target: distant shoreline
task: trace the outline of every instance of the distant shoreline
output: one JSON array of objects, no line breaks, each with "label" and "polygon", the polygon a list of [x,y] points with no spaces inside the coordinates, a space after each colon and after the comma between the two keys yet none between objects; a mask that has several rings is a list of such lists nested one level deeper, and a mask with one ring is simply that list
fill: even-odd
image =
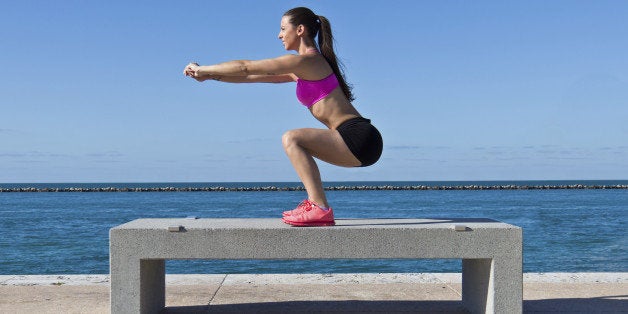
[{"label": "distant shoreline", "polygon": [[[0,188],[0,193],[17,193],[56,192],[245,192],[304,191],[304,186],[294,186],[290,187],[282,186],[242,186],[238,187],[228,186],[216,186],[194,187],[190,186],[184,187],[163,186],[161,187],[26,187]],[[328,191],[374,191],[381,190],[385,191],[398,190],[416,190],[420,191],[439,190],[587,190],[618,189],[628,189],[628,184],[596,185],[577,184],[541,185],[518,185],[514,184],[498,185],[479,185],[473,184],[471,185],[349,185],[327,186],[323,188]]]}]

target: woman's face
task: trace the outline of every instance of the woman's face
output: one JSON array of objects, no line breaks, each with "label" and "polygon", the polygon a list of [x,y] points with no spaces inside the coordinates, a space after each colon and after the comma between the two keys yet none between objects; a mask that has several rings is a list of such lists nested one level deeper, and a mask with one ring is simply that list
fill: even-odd
[{"label": "woman's face", "polygon": [[297,33],[297,28],[290,23],[290,17],[284,16],[281,20],[280,31],[278,37],[282,42],[286,50],[298,50],[299,42],[299,37]]}]

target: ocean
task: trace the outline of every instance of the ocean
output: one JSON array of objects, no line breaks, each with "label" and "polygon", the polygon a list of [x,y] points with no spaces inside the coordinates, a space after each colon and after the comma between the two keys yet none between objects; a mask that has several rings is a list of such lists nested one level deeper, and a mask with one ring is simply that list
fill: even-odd
[{"label": "ocean", "polygon": [[[524,236],[524,272],[628,272],[628,188],[599,188],[609,186],[628,185],[628,180],[616,181],[493,181],[471,182],[328,182],[325,187],[402,187],[406,188],[328,190],[327,196],[337,218],[490,218],[522,227]],[[307,196],[300,188],[300,182],[251,182],[245,183],[132,183],[0,184],[0,190],[21,189],[46,190],[70,188],[96,189],[113,188],[114,192],[0,192],[0,274],[109,274],[108,233],[110,228],[137,218],[163,218],[195,216],[205,218],[252,217],[280,219],[282,211],[291,209]],[[461,272],[460,260],[400,260],[301,260],[167,261],[167,273],[343,273],[436,272]],[[133,192],[132,188],[156,188],[169,187],[172,191],[155,192],[147,189],[143,192]],[[227,187],[222,191],[197,190],[204,187]],[[476,186],[508,186],[512,188],[480,189]],[[251,190],[256,187],[279,187],[275,189]],[[433,187],[429,189],[408,189],[413,186]],[[533,189],[513,187],[546,187]]]}]

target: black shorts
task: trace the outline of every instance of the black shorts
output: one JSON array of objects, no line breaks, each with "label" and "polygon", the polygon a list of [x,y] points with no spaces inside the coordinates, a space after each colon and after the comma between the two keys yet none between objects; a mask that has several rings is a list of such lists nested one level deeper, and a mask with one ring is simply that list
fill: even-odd
[{"label": "black shorts", "polygon": [[375,163],[380,158],[383,148],[383,141],[380,133],[370,122],[370,120],[360,117],[356,117],[343,122],[337,129],[346,144],[355,157],[361,162],[361,167],[369,166]]}]

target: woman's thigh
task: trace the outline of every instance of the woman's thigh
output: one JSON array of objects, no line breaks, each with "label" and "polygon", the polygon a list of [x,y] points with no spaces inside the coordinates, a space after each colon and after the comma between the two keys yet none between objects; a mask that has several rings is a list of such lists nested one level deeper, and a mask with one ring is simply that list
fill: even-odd
[{"label": "woman's thigh", "polygon": [[284,135],[284,148],[289,141],[294,141],[294,143],[305,149],[310,155],[321,160],[335,165],[347,167],[356,167],[361,165],[361,162],[354,156],[345,143],[340,134],[337,130],[327,129],[304,128],[287,131]]}]

